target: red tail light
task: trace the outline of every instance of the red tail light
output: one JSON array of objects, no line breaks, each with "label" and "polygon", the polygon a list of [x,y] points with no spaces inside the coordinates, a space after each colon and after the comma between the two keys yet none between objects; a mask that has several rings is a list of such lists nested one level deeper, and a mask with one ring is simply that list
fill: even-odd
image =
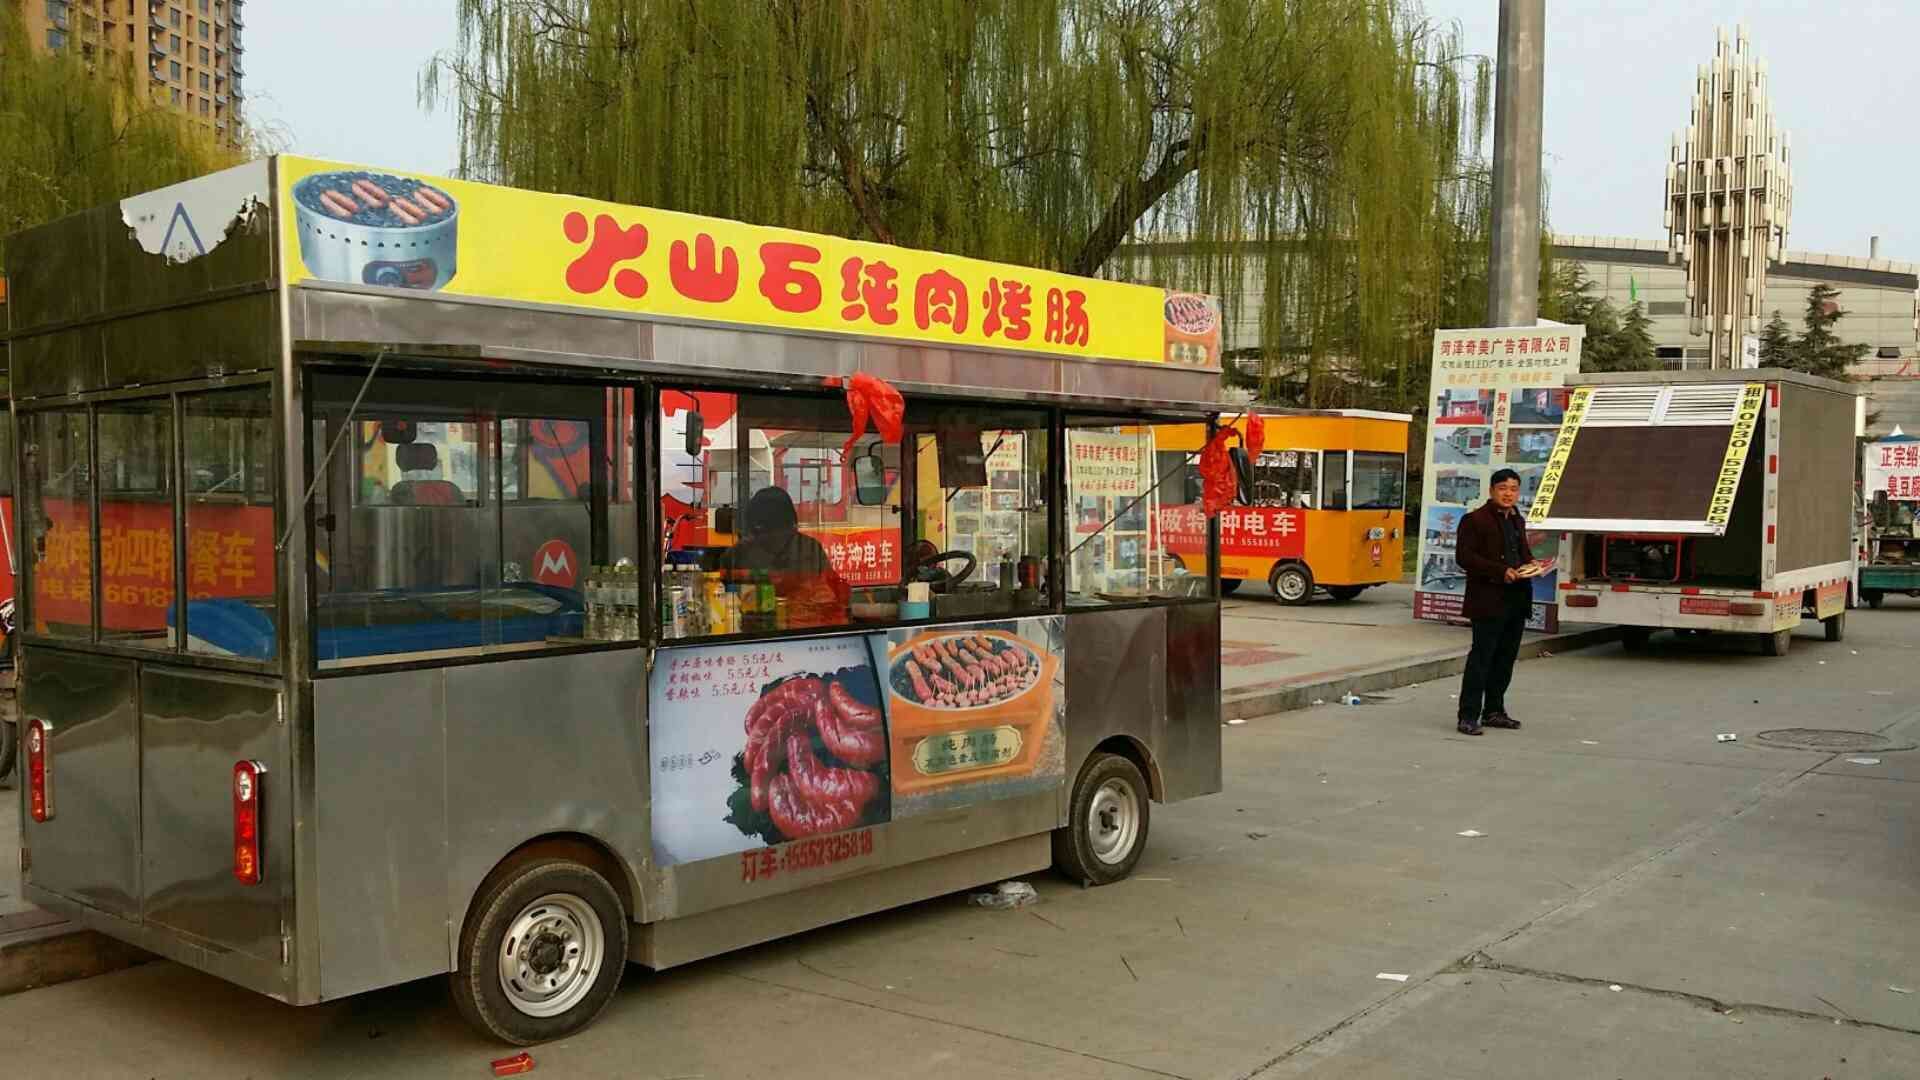
[{"label": "red tail light", "polygon": [[1742,616],[1759,616],[1767,613],[1767,606],[1762,604],[1734,602],[1729,606],[1732,614]]},{"label": "red tail light", "polygon": [[236,880],[245,885],[258,885],[263,879],[263,868],[261,836],[263,784],[266,768],[258,761],[244,760],[234,764],[232,779],[234,842],[234,857],[233,872]]},{"label": "red tail light", "polygon": [[50,767],[51,745],[51,726],[44,719],[34,719],[28,723],[25,735],[29,789],[29,810],[32,821],[45,822],[51,819],[54,813],[52,778]]}]

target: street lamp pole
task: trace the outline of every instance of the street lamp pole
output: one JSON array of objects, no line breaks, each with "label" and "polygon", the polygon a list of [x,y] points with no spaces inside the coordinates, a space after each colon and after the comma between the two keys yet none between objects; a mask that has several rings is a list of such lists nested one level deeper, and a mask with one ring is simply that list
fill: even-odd
[{"label": "street lamp pole", "polygon": [[1545,0],[1500,0],[1496,76],[1491,237],[1487,324],[1494,326],[1531,326],[1538,316],[1541,203]]}]

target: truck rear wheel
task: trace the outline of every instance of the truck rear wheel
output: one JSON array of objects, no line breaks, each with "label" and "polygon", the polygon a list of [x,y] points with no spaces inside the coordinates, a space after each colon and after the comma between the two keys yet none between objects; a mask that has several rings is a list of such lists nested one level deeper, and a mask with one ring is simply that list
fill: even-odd
[{"label": "truck rear wheel", "polygon": [[1776,657],[1781,657],[1787,655],[1791,645],[1793,633],[1791,629],[1784,629],[1762,636],[1762,648],[1765,655]]},{"label": "truck rear wheel", "polygon": [[1054,830],[1052,841],[1054,867],[1063,876],[1089,886],[1109,884],[1129,876],[1145,850],[1149,825],[1149,788],[1138,767],[1129,758],[1102,752],[1091,755],[1075,783],[1066,826]]},{"label": "truck rear wheel", "polygon": [[1825,633],[1825,639],[1829,642],[1839,642],[1844,639],[1845,631],[1845,616],[1844,612],[1822,620]]},{"label": "truck rear wheel", "polygon": [[609,1005],[625,971],[629,922],[617,891],[597,870],[566,857],[537,856],[507,862],[484,883],[461,932],[458,970],[450,976],[456,1009],[478,1030],[508,1044],[528,1045],[560,1038],[587,1026]]},{"label": "truck rear wheel", "polygon": [[1870,608],[1877,610],[1881,608],[1884,601],[1884,591],[1877,589],[1866,589],[1861,592],[1862,597]]},{"label": "truck rear wheel", "polygon": [[1326,586],[1326,590],[1333,600],[1343,602],[1353,600],[1364,592],[1366,586]]},{"label": "truck rear wheel", "polygon": [[1289,563],[1276,566],[1270,576],[1269,583],[1276,599],[1284,605],[1299,606],[1308,604],[1311,600],[1314,586],[1312,574],[1303,563]]}]

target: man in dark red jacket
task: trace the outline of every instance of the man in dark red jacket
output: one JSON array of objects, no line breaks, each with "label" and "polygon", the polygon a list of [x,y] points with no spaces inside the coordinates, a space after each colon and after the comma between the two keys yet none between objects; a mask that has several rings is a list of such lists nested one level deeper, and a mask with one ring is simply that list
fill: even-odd
[{"label": "man in dark red jacket", "polygon": [[1472,643],[1459,695],[1458,730],[1464,735],[1482,735],[1484,726],[1515,730],[1522,726],[1506,712],[1505,695],[1532,604],[1530,579],[1521,572],[1535,563],[1526,539],[1525,521],[1516,506],[1519,490],[1519,475],[1505,467],[1492,474],[1490,500],[1461,519],[1457,529],[1455,559],[1467,576],[1463,613],[1472,623]]}]

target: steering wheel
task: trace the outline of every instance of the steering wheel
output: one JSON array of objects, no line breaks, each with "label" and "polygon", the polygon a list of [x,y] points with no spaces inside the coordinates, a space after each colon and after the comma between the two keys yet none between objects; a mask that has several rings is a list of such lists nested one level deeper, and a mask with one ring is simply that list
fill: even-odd
[{"label": "steering wheel", "polygon": [[[953,550],[923,556],[917,559],[909,577],[911,581],[930,584],[934,589],[943,591],[952,586],[962,583],[977,570],[978,561],[975,555],[967,551]],[[964,559],[965,567],[957,572],[940,565]]]}]

